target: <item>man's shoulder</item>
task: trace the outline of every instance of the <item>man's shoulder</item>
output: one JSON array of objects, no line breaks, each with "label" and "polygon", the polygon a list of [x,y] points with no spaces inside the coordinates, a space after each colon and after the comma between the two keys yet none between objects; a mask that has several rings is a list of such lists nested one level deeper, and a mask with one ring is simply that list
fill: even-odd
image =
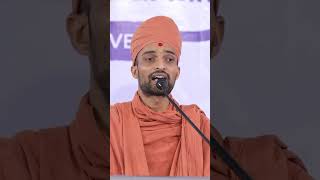
[{"label": "man's shoulder", "polygon": [[188,105],[180,105],[181,109],[188,114],[191,114],[189,113],[198,115],[202,118],[200,119],[206,118],[210,119],[206,116],[205,112],[197,105],[195,104],[190,104]]},{"label": "man's shoulder", "polygon": [[[12,137],[4,138],[0,138],[0,171],[3,171],[6,166],[6,173],[12,175],[12,170],[17,169],[21,170],[21,172],[39,172],[40,163],[46,162],[53,161],[51,157],[58,158],[65,158],[69,156],[71,145],[70,141],[69,143],[68,127],[55,127],[57,128],[52,128],[36,130],[26,130],[19,132]],[[24,175],[28,176],[30,174],[22,174]],[[1,172],[0,173],[1,178]]]},{"label": "man's shoulder", "polygon": [[[312,179],[307,173],[306,167],[303,162],[295,153],[291,151],[288,147],[278,136],[274,135],[263,135],[261,136],[244,138],[236,137],[229,137],[225,138],[224,144],[233,155],[238,158],[239,161],[245,162],[249,169],[253,172],[258,172],[258,171],[262,173],[264,169],[268,169],[272,172],[277,172],[284,169],[288,169],[289,176],[302,176],[307,178],[305,179]],[[279,169],[275,169],[276,166]]]},{"label": "man's shoulder", "polygon": [[0,151],[5,149],[12,152],[12,153],[16,152],[17,153],[23,152],[24,153],[31,153],[35,155],[37,158],[39,154],[40,156],[40,152],[45,152],[46,150],[59,147],[60,148],[64,146],[60,146],[66,144],[69,140],[68,129],[70,129],[66,126],[64,127],[60,127],[50,128],[35,130],[26,130],[19,132],[13,136],[8,138],[1,138],[0,141]]},{"label": "man's shoulder", "polygon": [[119,115],[123,112],[121,111],[126,111],[126,112],[130,109],[132,108],[132,101],[126,101],[128,102],[124,102],[116,103],[112,105],[110,105],[110,116],[113,118],[119,117]]},{"label": "man's shoulder", "polygon": [[233,150],[235,154],[237,150],[243,149],[241,150],[246,149],[246,152],[252,151],[253,152],[258,152],[267,154],[271,153],[268,151],[273,151],[278,148],[282,149],[286,149],[287,145],[282,142],[278,136],[274,135],[261,135],[263,136],[251,137],[225,137],[224,144],[228,146],[232,152]]},{"label": "man's shoulder", "polygon": [[111,105],[110,106],[110,124],[113,128],[117,127],[121,127],[119,126],[122,122],[122,117],[129,112],[132,107],[132,101],[127,101],[129,102],[124,102],[118,103]]},{"label": "man's shoulder", "polygon": [[194,104],[184,104],[179,106],[181,107],[181,108],[185,110],[192,110],[198,112],[205,113],[203,111],[198,105]]},{"label": "man's shoulder", "polygon": [[17,133],[17,134],[10,138],[8,139],[14,140],[18,142],[24,143],[25,142],[39,143],[50,139],[63,139],[67,136],[69,127],[67,126],[60,126],[62,127],[46,128],[34,130],[25,130]]},{"label": "man's shoulder", "polygon": [[125,102],[119,102],[112,105],[110,105],[110,110],[114,110],[123,107],[121,108],[126,107],[131,107],[132,101],[127,101]]}]

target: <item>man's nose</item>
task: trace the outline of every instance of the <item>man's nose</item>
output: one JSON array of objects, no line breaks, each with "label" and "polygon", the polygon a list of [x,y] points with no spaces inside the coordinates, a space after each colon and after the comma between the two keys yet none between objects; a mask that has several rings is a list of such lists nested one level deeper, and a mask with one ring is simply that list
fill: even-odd
[{"label": "man's nose", "polygon": [[156,66],[155,67],[156,69],[165,70],[166,69],[166,65],[163,58],[158,58],[156,62]]}]

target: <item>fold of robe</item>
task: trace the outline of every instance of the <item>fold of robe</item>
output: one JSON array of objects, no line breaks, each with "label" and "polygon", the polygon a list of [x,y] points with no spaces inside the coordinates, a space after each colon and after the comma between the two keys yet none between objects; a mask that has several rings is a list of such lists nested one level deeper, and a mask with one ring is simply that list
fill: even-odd
[{"label": "fold of robe", "polygon": [[[171,104],[165,112],[157,112],[153,111],[143,103],[137,93],[131,102],[121,103],[116,104],[110,108],[110,171],[111,175],[144,176],[210,176],[210,148],[190,125],[176,111]],[[195,105],[184,106],[180,105],[183,110],[193,121],[196,126],[209,138],[210,132],[209,120],[201,110]]]},{"label": "fold of robe", "polygon": [[[223,139],[219,132],[213,127],[211,127],[211,133],[217,140],[230,154],[251,177],[254,180],[313,180],[313,176],[309,175],[303,163],[299,158],[299,157],[289,150],[287,146],[277,137],[273,135],[267,135],[250,138],[244,138],[228,137]],[[240,180],[232,170],[223,162],[221,158],[217,156],[216,152],[214,151],[211,158],[211,178],[215,180]]]},{"label": "fold of robe", "polygon": [[75,119],[70,126],[39,130],[40,131],[24,131],[11,138],[0,140],[0,180],[55,180],[59,179],[74,180],[98,180],[107,179],[109,174],[109,169],[108,153],[109,151],[106,134],[99,130],[95,120],[92,106],[90,105],[88,95],[85,95],[81,101],[79,109]]}]

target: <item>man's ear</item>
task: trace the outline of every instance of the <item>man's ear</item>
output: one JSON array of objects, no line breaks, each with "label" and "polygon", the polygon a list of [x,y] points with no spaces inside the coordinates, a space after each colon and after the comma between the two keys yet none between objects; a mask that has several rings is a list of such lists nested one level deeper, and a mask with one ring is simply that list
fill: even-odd
[{"label": "man's ear", "polygon": [[225,21],[223,17],[221,16],[217,16],[218,32],[217,31],[218,35],[218,37],[221,44],[224,36],[225,25]]},{"label": "man's ear", "polygon": [[223,41],[225,26],[225,22],[223,17],[221,16],[217,16],[216,19],[216,25],[217,27],[213,30],[216,30],[212,33],[214,33],[213,37],[214,37],[212,40],[213,42],[211,46],[213,46],[212,51],[213,49],[213,57],[217,55],[221,47]]},{"label": "man's ear", "polygon": [[131,67],[131,71],[133,78],[138,79],[138,69],[137,65],[132,65]]},{"label": "man's ear", "polygon": [[75,14],[71,14],[67,17],[66,21],[66,25],[67,31],[69,35],[70,40],[73,46],[81,55],[85,55],[88,56],[89,54],[90,39],[89,38],[89,28],[88,17],[87,15]]},{"label": "man's ear", "polygon": [[176,77],[176,81],[179,77],[180,75],[180,66],[178,66],[178,72]]}]

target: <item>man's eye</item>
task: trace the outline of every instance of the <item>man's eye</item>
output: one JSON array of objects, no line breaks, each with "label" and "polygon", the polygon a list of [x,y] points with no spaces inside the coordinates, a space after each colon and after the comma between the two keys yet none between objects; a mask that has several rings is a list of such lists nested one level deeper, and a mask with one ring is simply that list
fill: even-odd
[{"label": "man's eye", "polygon": [[145,60],[149,62],[153,61],[154,59],[154,57],[146,57]]},{"label": "man's eye", "polygon": [[174,62],[176,60],[173,58],[167,58],[167,61],[170,62]]}]

